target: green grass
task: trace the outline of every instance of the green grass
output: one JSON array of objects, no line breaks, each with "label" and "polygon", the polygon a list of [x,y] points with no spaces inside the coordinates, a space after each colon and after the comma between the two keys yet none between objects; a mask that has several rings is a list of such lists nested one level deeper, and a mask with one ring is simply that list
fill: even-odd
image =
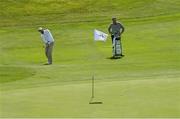
[{"label": "green grass", "polygon": [[[131,0],[122,1],[112,0],[111,4],[108,0],[101,0],[94,2],[95,0],[74,1],[72,0],[46,0],[42,4],[41,0],[24,0],[20,1],[4,0],[0,0],[2,10],[0,12],[0,68],[0,117],[97,117],[159,117],[180,117],[180,58],[180,43],[179,39],[180,35],[180,15],[179,0],[143,0],[145,1]],[[118,60],[111,60],[108,58],[112,55],[111,42],[110,37],[106,43],[93,41],[93,30],[96,28],[105,32],[114,15],[121,19],[125,26],[126,30],[122,37],[123,46],[125,57]],[[50,66],[41,65],[46,62],[42,45],[37,28],[39,26],[44,26],[49,28],[52,32],[55,38],[54,59],[54,64]],[[89,101],[91,96],[91,81],[92,75],[95,75],[95,101],[102,101],[103,105],[89,105]]]}]

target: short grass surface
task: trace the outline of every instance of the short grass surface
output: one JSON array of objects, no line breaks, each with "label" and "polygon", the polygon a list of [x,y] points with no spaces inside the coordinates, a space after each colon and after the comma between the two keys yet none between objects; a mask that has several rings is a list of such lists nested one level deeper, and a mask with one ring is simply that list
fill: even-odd
[{"label": "short grass surface", "polygon": [[[109,0],[100,0],[94,3],[94,0],[77,1],[69,0],[47,0],[43,3],[39,0],[33,0],[11,1],[2,0],[0,5],[3,10],[0,13],[0,27],[0,92],[0,117],[90,117],[151,117],[180,117],[180,40],[180,27],[179,0],[148,0],[140,1],[136,0],[116,1],[109,3]],[[123,51],[125,57],[115,60],[110,59],[112,52],[111,39],[109,37],[107,42],[93,42],[93,31],[95,28],[107,33],[107,28],[111,21],[112,14],[117,16],[125,26],[126,30],[122,37]],[[42,44],[37,28],[39,26],[44,26],[50,29],[55,38],[55,44],[53,56],[55,62],[50,66],[43,66],[46,61]],[[95,96],[94,101],[102,101],[104,104],[90,105],[89,103],[91,96],[91,82],[92,76],[95,76]],[[53,9],[46,9],[48,7]],[[10,4],[11,6],[7,9]]]}]

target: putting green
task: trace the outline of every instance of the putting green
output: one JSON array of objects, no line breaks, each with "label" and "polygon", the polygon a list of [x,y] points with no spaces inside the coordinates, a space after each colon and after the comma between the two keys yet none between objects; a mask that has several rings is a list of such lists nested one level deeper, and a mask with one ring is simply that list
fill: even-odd
[{"label": "putting green", "polygon": [[[179,0],[143,0],[145,1],[132,0],[121,1],[113,0],[110,4],[108,0],[100,0],[96,2],[93,0],[79,1],[47,0],[43,3],[39,0],[8,1],[2,0],[0,6],[2,9],[0,12],[0,42],[0,117],[16,118],[25,117],[23,118],[34,117],[71,117],[94,117],[98,118],[102,117],[106,118],[115,117],[157,117],[162,117],[166,118],[175,117],[180,117],[180,43],[179,39],[180,35],[180,28]],[[110,36],[107,42],[93,42],[93,31],[95,28],[107,33],[107,28],[111,20],[112,15],[122,18],[121,20],[125,26],[126,30],[122,37],[123,49],[124,57],[117,60],[110,60],[112,53]],[[50,29],[55,38],[54,56],[54,63],[49,67],[42,64],[46,62],[44,51],[37,28],[40,26],[44,26]],[[95,75],[95,96],[94,101],[103,102],[103,104],[89,104],[91,96],[91,77]],[[10,6],[8,10],[6,6]]]},{"label": "putting green", "polygon": [[[96,83],[95,93],[95,97],[93,101],[102,101],[104,104],[95,105],[91,105],[88,101],[90,100],[91,88],[90,84],[85,83],[64,85],[50,86],[43,87],[29,88],[18,90],[14,90],[3,92],[1,95],[1,100],[3,101],[2,108],[3,112],[2,115],[9,115],[7,117],[177,117],[179,113],[179,101],[178,90],[180,90],[179,85],[180,81],[177,79],[166,79],[162,79],[150,80],[140,80],[120,81],[104,82],[100,82]],[[169,98],[168,96],[172,96]]]}]

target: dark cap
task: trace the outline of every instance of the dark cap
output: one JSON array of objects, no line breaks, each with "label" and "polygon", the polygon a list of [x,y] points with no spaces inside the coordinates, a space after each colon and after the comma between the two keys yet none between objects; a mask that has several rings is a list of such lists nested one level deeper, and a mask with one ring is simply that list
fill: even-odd
[{"label": "dark cap", "polygon": [[116,19],[116,17],[112,17],[112,20]]}]

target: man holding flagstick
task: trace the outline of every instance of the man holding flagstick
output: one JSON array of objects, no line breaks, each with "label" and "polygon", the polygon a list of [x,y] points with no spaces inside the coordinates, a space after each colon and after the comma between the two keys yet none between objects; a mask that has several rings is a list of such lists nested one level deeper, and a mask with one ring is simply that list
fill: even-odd
[{"label": "man holding flagstick", "polygon": [[121,40],[121,36],[124,31],[124,27],[121,23],[117,22],[117,19],[116,18],[112,18],[112,22],[114,23],[110,24],[110,25],[108,29],[108,30],[111,35],[113,47],[113,58],[121,57],[125,55],[122,54],[122,47]]}]

